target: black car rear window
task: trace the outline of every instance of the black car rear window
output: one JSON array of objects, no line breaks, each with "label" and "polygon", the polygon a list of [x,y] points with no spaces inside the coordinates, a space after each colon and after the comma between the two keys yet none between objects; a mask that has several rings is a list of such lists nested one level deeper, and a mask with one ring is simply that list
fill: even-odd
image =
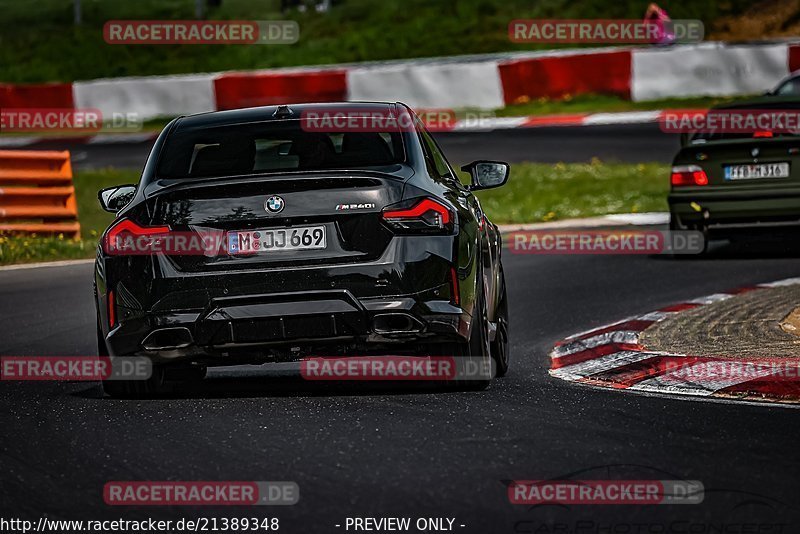
[{"label": "black car rear window", "polygon": [[356,169],[382,167],[405,162],[402,134],[398,131],[341,132],[327,133],[303,130],[300,120],[288,120],[196,128],[177,129],[168,136],[159,159],[158,176],[166,178],[185,178],[253,174],[299,170]]}]

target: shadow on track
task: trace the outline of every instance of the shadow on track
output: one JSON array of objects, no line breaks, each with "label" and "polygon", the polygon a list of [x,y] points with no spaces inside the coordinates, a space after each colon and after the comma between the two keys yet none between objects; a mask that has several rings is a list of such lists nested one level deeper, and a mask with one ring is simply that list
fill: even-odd
[{"label": "shadow on track", "polygon": [[188,382],[176,383],[173,392],[145,399],[105,398],[99,384],[70,394],[75,397],[87,399],[100,399],[110,402],[175,399],[243,398],[274,397],[331,397],[354,396],[437,394],[446,393],[470,393],[469,388],[439,382],[407,381],[309,381],[297,376],[277,375],[270,371],[270,363],[262,366],[246,366],[251,369],[243,376],[238,373],[239,369],[232,367],[224,367],[208,370],[212,375],[204,379]]},{"label": "shadow on track", "polygon": [[[749,260],[775,259],[788,258],[800,258],[800,240],[798,236],[800,229],[799,227],[794,234],[786,233],[762,233],[758,232],[745,234],[732,239],[717,239],[712,237],[707,252],[701,255],[682,255],[677,259],[686,260]],[[673,260],[677,258],[669,255],[656,255],[652,258]]]}]

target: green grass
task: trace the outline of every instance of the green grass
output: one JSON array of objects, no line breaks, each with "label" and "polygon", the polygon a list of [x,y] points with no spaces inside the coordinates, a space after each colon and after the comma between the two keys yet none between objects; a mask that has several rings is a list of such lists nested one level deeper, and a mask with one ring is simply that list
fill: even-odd
[{"label": "green grass", "polygon": [[[666,200],[668,189],[668,166],[661,164],[634,164],[604,163],[597,161],[587,164],[542,164],[526,163],[513,165],[509,182],[502,188],[478,193],[483,208],[494,222],[499,224],[550,221],[567,218],[585,217],[616,213],[663,211],[667,209]],[[93,257],[97,238],[114,217],[100,209],[96,199],[97,191],[104,187],[136,182],[139,174],[135,171],[101,170],[79,172],[74,179],[82,231],[81,240],[73,240],[62,237],[20,237],[0,236],[0,265]]]},{"label": "green grass", "polygon": [[547,115],[565,113],[583,113],[641,111],[665,109],[706,109],[716,105],[729,103],[750,97],[712,97],[672,98],[635,102],[625,100],[615,96],[586,94],[557,100],[549,99],[539,99],[508,106],[494,111],[496,116],[505,117],[537,115]]},{"label": "green grass", "polygon": [[587,217],[618,213],[630,213],[668,210],[666,200],[669,187],[669,169],[667,165],[654,163],[638,164],[604,163],[599,161],[585,164],[541,164],[529,163],[512,165],[510,179],[504,187],[478,193],[481,205],[492,221],[498,224],[554,221],[560,219]]},{"label": "green grass", "polygon": [[[194,19],[194,0],[83,0],[83,24],[76,28],[72,22],[72,2],[64,0],[0,0],[0,82],[17,82],[69,81],[121,76],[182,73],[350,62],[527,50],[558,47],[551,45],[515,44],[508,40],[507,27],[511,20],[520,18],[599,19],[621,18],[641,19],[647,5],[641,0],[622,0],[610,3],[606,0],[461,0],[341,0],[328,13],[280,14],[278,0],[223,0],[220,8],[211,9],[207,16],[212,19],[265,20],[295,19],[300,25],[300,41],[292,45],[107,45],[101,31],[106,21],[116,19]],[[673,19],[702,19],[709,29],[720,17],[740,14],[751,4],[750,0],[696,0],[692,2],[664,0],[658,3],[667,9]]]},{"label": "green grass", "polygon": [[5,265],[37,262],[88,258],[93,256],[96,241],[88,240],[74,240],[56,237],[44,237],[38,236],[22,237],[0,236],[0,265]]}]

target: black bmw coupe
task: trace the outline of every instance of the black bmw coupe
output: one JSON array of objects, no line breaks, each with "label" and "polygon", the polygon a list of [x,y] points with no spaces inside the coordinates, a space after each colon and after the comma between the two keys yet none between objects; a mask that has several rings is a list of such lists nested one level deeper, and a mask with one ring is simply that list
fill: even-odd
[{"label": "black bmw coupe", "polygon": [[[98,246],[95,282],[99,354],[115,357],[145,356],[154,363],[149,380],[104,382],[105,391],[113,396],[153,395],[169,390],[176,380],[203,376],[209,366],[296,361],[307,357],[385,355],[444,355],[490,367],[492,373],[469,378],[469,387],[486,388],[492,376],[505,374],[509,366],[508,311],[498,228],[486,218],[473,191],[500,186],[508,180],[509,166],[503,162],[477,161],[461,168],[471,175],[471,185],[463,185],[433,138],[413,111],[401,103],[345,103],[262,107],[178,117],[166,126],[155,143],[138,184],[105,189],[98,195],[103,208],[117,215]],[[309,122],[327,113],[350,118],[377,115],[382,120]]]}]

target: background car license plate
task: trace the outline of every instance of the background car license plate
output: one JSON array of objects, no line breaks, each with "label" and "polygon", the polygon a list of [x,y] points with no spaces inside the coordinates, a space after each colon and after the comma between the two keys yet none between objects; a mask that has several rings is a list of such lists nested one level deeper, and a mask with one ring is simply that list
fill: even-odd
[{"label": "background car license plate", "polygon": [[725,180],[751,179],[764,178],[785,178],[789,176],[789,162],[782,162],[780,163],[748,164],[746,165],[732,165],[724,167]]},{"label": "background car license plate", "polygon": [[261,252],[273,252],[297,250],[322,249],[326,248],[326,234],[324,226],[303,226],[305,227],[278,228],[247,231],[228,232],[228,253],[233,254],[249,254]]}]

